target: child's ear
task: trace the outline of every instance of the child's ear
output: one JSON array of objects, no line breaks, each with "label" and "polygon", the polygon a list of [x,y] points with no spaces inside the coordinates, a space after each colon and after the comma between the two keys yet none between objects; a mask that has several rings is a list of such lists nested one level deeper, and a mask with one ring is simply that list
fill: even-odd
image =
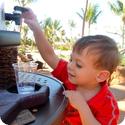
[{"label": "child's ear", "polygon": [[106,70],[103,70],[98,73],[96,78],[97,82],[102,82],[108,79],[109,79],[110,75],[110,72]]}]

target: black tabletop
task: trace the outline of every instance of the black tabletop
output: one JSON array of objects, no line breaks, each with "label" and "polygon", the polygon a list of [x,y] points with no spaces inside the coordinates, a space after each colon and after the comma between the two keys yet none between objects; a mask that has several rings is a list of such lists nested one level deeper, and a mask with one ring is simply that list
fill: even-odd
[{"label": "black tabletop", "polygon": [[39,110],[35,113],[36,119],[33,123],[30,123],[30,125],[50,125],[55,122],[58,118],[63,112],[66,106],[68,101],[67,101],[66,97],[62,94],[64,90],[64,87],[63,87],[61,82],[58,80],[50,76],[38,74],[35,74],[36,79],[37,77],[37,82],[41,84],[47,84],[45,85],[49,86],[50,92],[49,99],[47,103],[41,106]]}]

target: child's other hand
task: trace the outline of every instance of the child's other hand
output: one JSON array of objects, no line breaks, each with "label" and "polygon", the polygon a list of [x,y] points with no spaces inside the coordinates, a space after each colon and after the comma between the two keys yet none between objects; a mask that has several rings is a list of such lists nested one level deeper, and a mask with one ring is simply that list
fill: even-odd
[{"label": "child's other hand", "polygon": [[69,99],[70,103],[74,108],[79,109],[81,108],[79,107],[84,107],[82,106],[86,103],[84,97],[79,93],[81,92],[71,90],[67,90],[62,93]]}]

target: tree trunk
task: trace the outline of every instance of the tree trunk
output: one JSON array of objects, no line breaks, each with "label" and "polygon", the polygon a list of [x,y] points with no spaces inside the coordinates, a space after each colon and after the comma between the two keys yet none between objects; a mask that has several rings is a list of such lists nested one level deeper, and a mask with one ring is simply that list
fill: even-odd
[{"label": "tree trunk", "polygon": [[85,11],[83,14],[83,18],[82,31],[82,36],[84,36],[85,24],[86,15],[88,6],[88,0],[86,0]]}]

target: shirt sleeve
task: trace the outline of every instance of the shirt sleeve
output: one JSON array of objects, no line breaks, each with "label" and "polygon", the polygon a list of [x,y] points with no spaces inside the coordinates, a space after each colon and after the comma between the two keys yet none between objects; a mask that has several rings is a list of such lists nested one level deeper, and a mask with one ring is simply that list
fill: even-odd
[{"label": "shirt sleeve", "polygon": [[65,88],[71,90],[75,90],[76,86],[69,81],[68,78],[67,66],[68,62],[64,60],[61,59],[58,64],[56,68],[51,72],[52,75],[64,83]]}]

